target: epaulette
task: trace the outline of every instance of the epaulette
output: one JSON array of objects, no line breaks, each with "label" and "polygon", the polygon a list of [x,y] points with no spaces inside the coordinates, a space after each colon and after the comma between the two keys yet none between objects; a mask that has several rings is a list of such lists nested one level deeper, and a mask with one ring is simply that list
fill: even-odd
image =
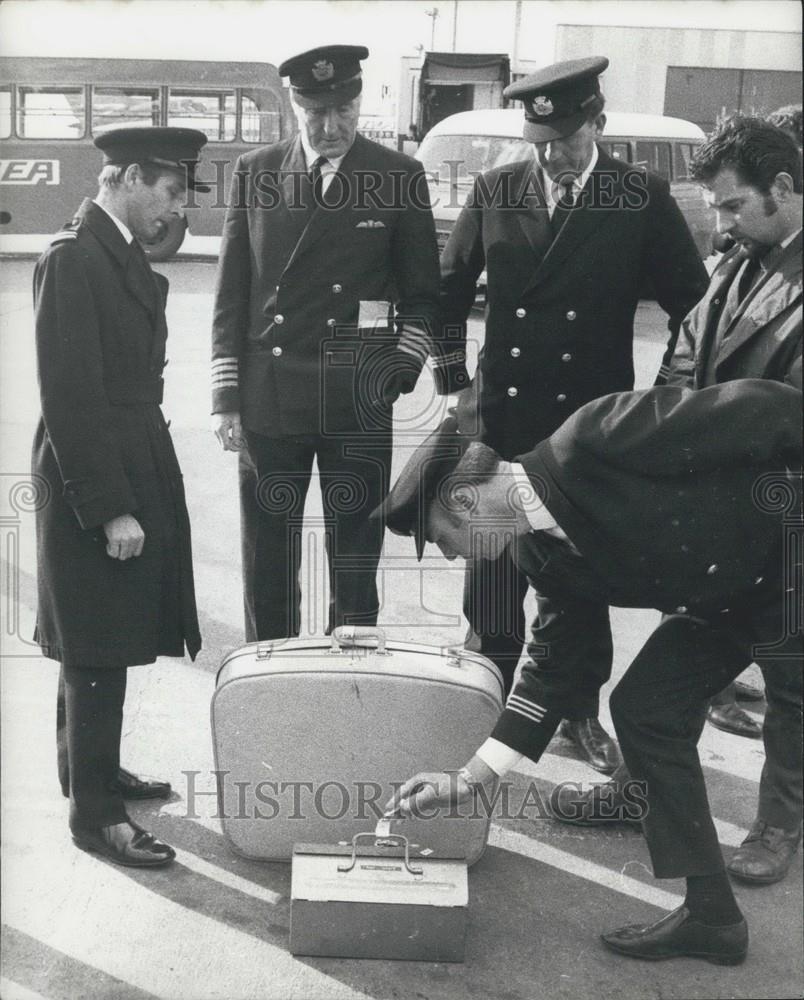
[{"label": "epaulette", "polygon": [[49,239],[49,248],[78,239],[78,229],[80,225],[80,220],[74,219],[69,222],[64,224],[62,228]]}]

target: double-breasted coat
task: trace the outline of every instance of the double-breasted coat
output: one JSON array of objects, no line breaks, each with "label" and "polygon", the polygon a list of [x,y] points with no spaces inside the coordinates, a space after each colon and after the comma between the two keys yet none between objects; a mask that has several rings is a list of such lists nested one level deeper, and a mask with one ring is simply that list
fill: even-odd
[{"label": "double-breasted coat", "polygon": [[438,259],[436,239],[424,172],[415,160],[374,143],[358,134],[330,184],[336,206],[306,210],[303,189],[307,166],[299,136],[243,155],[236,164],[223,234],[213,322],[213,412],[240,412],[245,428],[272,437],[364,431],[369,425],[383,379],[399,364],[418,373],[427,357],[438,306]]},{"label": "double-breasted coat", "polygon": [[[195,657],[200,645],[192,573],[190,527],[180,470],[161,406],[167,330],[164,311],[168,280],[152,272],[138,244],[128,245],[111,217],[97,205],[85,199],[73,223],[55,237],[36,265],[34,280],[35,328],[42,415],[34,439],[32,466],[48,497],[37,513],[38,600],[36,637],[45,655],[72,666],[121,667],[152,662],[160,655]],[[133,514],[145,532],[143,554],[121,562],[107,555],[103,523],[123,514]]]},{"label": "double-breasted coat", "polygon": [[464,364],[466,320],[474,300],[477,278],[486,267],[487,302],[485,342],[478,365],[482,438],[507,459],[550,434],[579,406],[606,393],[632,389],[634,378],[632,351],[635,313],[640,296],[650,284],[674,331],[707,288],[707,275],[687,226],[663,178],[619,162],[601,151],[579,202],[555,236],[533,159],[498,168],[479,177],[442,254],[442,330],[436,363],[442,391],[454,391],[468,385]]}]

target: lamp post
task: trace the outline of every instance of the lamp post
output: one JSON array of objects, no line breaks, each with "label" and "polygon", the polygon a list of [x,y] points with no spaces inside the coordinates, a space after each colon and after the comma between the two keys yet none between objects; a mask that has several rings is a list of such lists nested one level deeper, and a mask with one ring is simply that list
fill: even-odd
[{"label": "lamp post", "polygon": [[435,26],[436,20],[439,15],[439,10],[437,6],[424,11],[427,16],[431,18],[431,43],[430,50],[434,50],[434,42]]}]

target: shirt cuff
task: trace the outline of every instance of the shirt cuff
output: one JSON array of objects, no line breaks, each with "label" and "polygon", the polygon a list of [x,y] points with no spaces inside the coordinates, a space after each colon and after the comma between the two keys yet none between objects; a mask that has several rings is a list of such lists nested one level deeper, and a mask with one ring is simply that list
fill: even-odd
[{"label": "shirt cuff", "polygon": [[522,754],[490,736],[477,751],[475,755],[479,758],[500,777],[516,766],[522,758]]},{"label": "shirt cuff", "polygon": [[523,467],[520,463],[513,462],[510,467],[518,488],[519,500],[530,525],[533,530],[548,530],[557,528],[557,523],[545,506],[532,484]]}]

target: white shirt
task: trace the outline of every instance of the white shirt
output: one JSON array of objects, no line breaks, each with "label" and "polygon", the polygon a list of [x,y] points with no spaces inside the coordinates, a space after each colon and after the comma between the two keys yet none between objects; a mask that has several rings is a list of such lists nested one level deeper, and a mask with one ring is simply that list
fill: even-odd
[{"label": "white shirt", "polygon": [[[541,176],[549,217],[552,218],[558,199],[562,193],[561,189],[547,174],[540,166]],[[579,194],[585,186],[591,173],[596,165],[599,155],[597,145],[594,145],[590,160],[583,172],[574,178],[572,186],[573,190],[573,199],[577,202]]]},{"label": "white shirt", "polygon": [[[346,154],[336,158],[325,159],[321,166],[322,187],[321,189],[322,195],[326,192],[335,173],[337,173]],[[300,136],[308,172],[311,171],[316,161],[322,155],[315,151],[311,145],[304,129],[300,129]]]},{"label": "white shirt", "polygon": [[125,224],[95,199],[93,199],[93,203],[99,207],[115,224],[124,238],[127,244],[131,244],[134,238],[131,232]]}]

